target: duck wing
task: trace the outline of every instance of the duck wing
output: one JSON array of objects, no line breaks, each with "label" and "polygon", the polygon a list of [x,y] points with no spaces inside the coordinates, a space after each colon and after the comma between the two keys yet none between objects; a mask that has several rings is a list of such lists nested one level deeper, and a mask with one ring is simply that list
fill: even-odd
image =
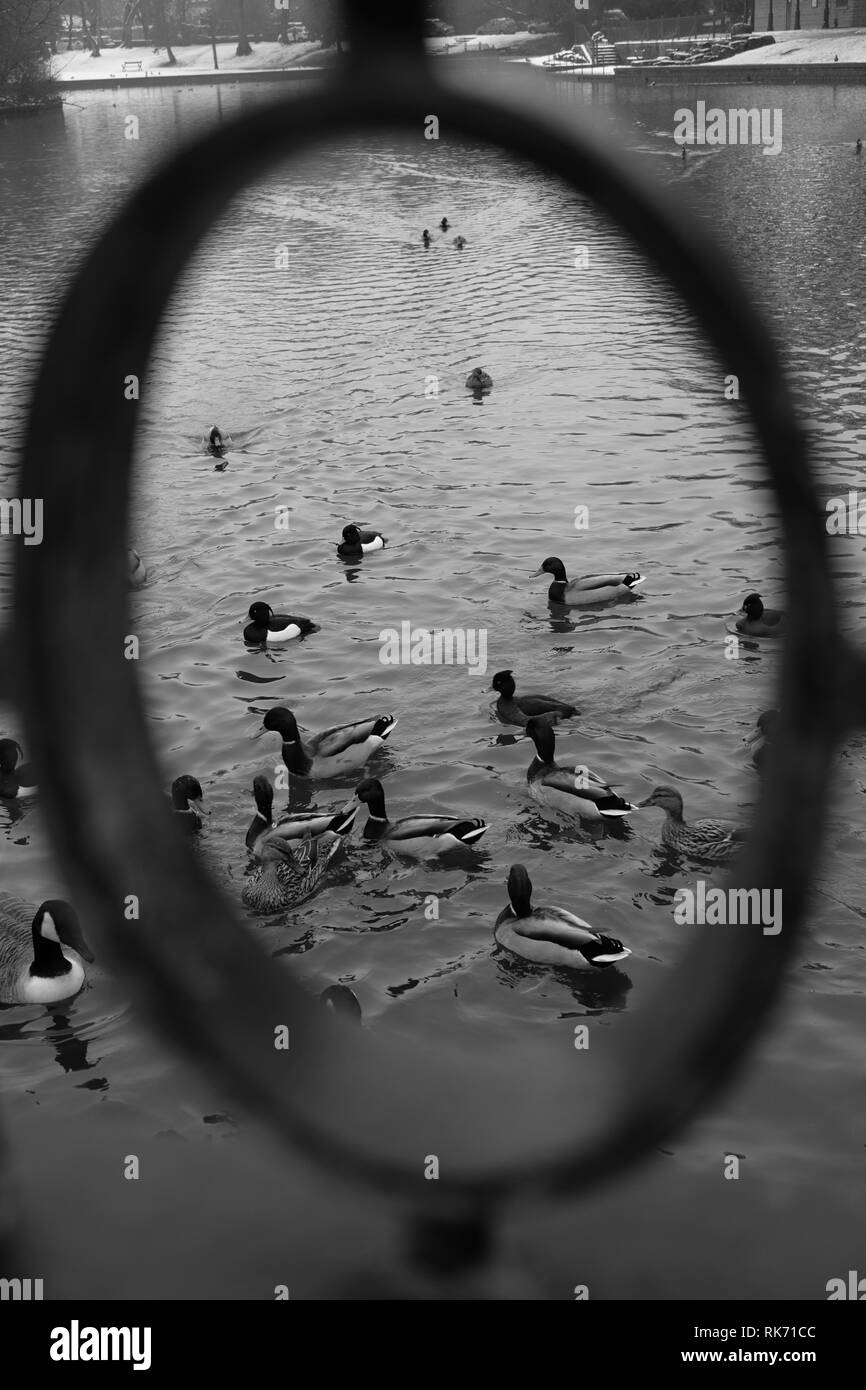
[{"label": "duck wing", "polygon": [[621,572],[613,574],[605,574],[586,576],[570,581],[567,587],[567,591],[580,592],[590,592],[594,590],[622,586],[628,588],[633,588],[644,581],[644,577],[636,572]]},{"label": "duck wing", "polygon": [[334,757],[355,745],[362,744],[371,736],[387,737],[397,722],[393,716],[389,715],[327,729],[307,742],[308,751],[320,758]]},{"label": "duck wing", "polygon": [[556,768],[546,773],[538,780],[543,786],[559,792],[571,795],[577,800],[594,802],[600,814],[610,813],[626,814],[633,809],[632,805],[618,794],[595,774],[586,769],[582,769],[583,776],[569,772],[562,768]]},{"label": "duck wing", "polygon": [[388,839],[398,841],[428,837],[433,840],[447,834],[463,841],[466,837],[477,840],[486,828],[485,823],[479,819],[458,820],[453,817],[429,815],[420,815],[402,819],[388,826],[386,834]]},{"label": "duck wing", "polygon": [[597,932],[581,919],[563,909],[552,907],[538,907],[528,918],[516,918],[512,923],[514,931],[519,935],[552,943],[569,950],[579,951],[588,961],[601,964],[608,964],[613,960],[621,959],[631,953],[619,940]]},{"label": "duck wing", "polygon": [[29,951],[32,944],[32,927],[35,909],[17,896],[6,892],[0,892],[0,971],[20,962],[22,951]]},{"label": "duck wing", "polygon": [[565,717],[575,716],[578,712],[576,707],[548,696],[536,694],[517,696],[516,704],[523,713],[529,717],[539,716],[548,713],[557,713]]}]

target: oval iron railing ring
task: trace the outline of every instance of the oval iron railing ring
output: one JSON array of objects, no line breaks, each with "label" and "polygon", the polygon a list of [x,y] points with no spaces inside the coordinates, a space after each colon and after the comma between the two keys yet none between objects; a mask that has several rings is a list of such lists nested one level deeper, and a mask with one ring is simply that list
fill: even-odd
[{"label": "oval iron railing ring", "polygon": [[[47,791],[46,815],[63,868],[163,1029],[279,1130],[346,1174],[417,1195],[426,1153],[441,1156],[438,1196],[488,1199],[517,1191],[539,1194],[611,1176],[696,1111],[734,1070],[776,993],[799,926],[816,849],[811,810],[799,795],[804,771],[822,802],[833,739],[841,722],[836,699],[840,658],[823,534],[808,472],[805,445],[771,340],[727,263],[696,225],[607,153],[595,135],[568,130],[552,113],[440,83],[420,66],[373,77],[357,71],[333,89],[259,109],[184,149],[144,184],[112,223],[76,278],[47,348],[33,399],[21,493],[45,499],[45,537],[41,550],[19,548],[16,643],[22,661],[26,725]],[[581,1092],[572,1060],[519,1047],[466,1073],[465,1057],[406,1043],[389,1050],[368,1033],[349,1035],[253,945],[168,818],[130,662],[122,660],[123,636],[129,631],[125,535],[136,406],[124,399],[124,378],[136,374],[147,397],[147,364],[163,306],[185,263],[233,193],[283,159],[320,140],[409,123],[420,135],[431,111],[442,128],[505,147],[590,195],[643,249],[694,310],[729,371],[737,372],[782,505],[792,622],[782,658],[786,726],[742,869],[744,884],[785,888],[785,930],[776,938],[741,931],[702,935],[646,1008],[617,1027],[608,1083],[590,1096]],[[141,922],[118,925],[126,895],[141,894]],[[89,643],[85,670],[79,638],[98,611],[101,639]],[[276,1052],[270,1030],[282,1022],[291,1026],[291,1052]]]}]

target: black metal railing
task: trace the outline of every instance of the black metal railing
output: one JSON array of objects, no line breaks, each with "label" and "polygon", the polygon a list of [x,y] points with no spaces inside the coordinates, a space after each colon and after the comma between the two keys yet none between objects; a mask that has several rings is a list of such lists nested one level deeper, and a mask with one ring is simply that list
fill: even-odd
[{"label": "black metal railing", "polygon": [[[289,97],[238,118],[176,154],[146,180],[105,231],[68,293],[44,355],[34,391],[20,485],[21,495],[45,500],[44,544],[18,550],[14,658],[20,673],[19,696],[57,858],[98,941],[163,1034],[280,1134],[346,1175],[416,1201],[423,1220],[418,1246],[431,1268],[453,1268],[430,1250],[483,1261],[486,1229],[499,1201],[522,1194],[544,1196],[611,1178],[704,1108],[743,1060],[775,998],[802,925],[817,849],[815,810],[825,799],[830,754],[837,739],[866,713],[862,661],[838,637],[823,525],[810,478],[806,445],[774,345],[729,261],[681,207],[649,185],[590,131],[566,123],[527,74],[506,97],[423,52],[421,0],[396,7],[356,0],[349,6],[351,58],[312,94]],[[463,1054],[402,1043],[396,1051],[326,1013],[242,931],[228,903],[170,825],[124,636],[130,629],[126,579],[127,520],[132,453],[139,405],[125,398],[124,379],[136,375],[147,398],[150,354],[164,306],[192,252],[239,189],[311,143],[403,126],[422,135],[428,114],[438,116],[440,132],[486,141],[533,162],[593,199],[690,306],[727,372],[736,374],[783,514],[790,623],[782,665],[784,723],[737,879],[746,886],[784,889],[784,932],[702,935],[643,1010],[619,1022],[608,1076],[577,1069],[561,1050],[519,1048],[468,1070]],[[98,610],[101,636],[82,663],[79,634]],[[128,894],[140,899],[140,922],[118,926]],[[283,1023],[291,1029],[290,1051],[275,1050],[273,1029]],[[424,1158],[439,1156],[439,1182],[424,1180]]]}]

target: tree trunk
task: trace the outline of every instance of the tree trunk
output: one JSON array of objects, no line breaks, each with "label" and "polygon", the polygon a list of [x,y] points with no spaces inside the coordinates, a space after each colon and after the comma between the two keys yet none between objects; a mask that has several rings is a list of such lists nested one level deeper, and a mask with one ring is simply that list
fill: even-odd
[{"label": "tree trunk", "polygon": [[238,0],[238,43],[236,51],[236,56],[250,56],[253,51],[245,30],[245,0]]}]

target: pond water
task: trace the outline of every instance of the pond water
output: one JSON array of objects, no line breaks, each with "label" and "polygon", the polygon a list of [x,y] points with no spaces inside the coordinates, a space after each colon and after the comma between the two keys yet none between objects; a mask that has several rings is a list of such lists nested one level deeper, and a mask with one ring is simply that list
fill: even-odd
[{"label": "pond water", "polygon": [[[254,774],[278,767],[277,740],[252,741],[269,706],[288,705],[308,732],[390,711],[400,719],[378,768],[392,817],[428,810],[483,817],[491,826],[479,849],[462,860],[414,865],[354,841],[326,889],[293,914],[247,920],[266,950],[317,990],[338,980],[356,990],[367,1026],[386,1036],[450,1037],[471,1056],[541,1030],[558,1030],[567,1047],[578,1019],[613,1028],[673,964],[690,930],[673,921],[674,891],[699,877],[659,853],[660,812],[636,813],[626,834],[599,837],[549,821],[526,794],[531,744],[492,716],[491,675],[513,667],[520,689],[552,692],[581,710],[556,736],[560,762],[591,765],[632,801],[671,781],[683,791],[687,815],[747,823],[759,786],[745,741],[762,709],[775,704],[778,653],[767,641],[724,655],[731,615],[751,589],[784,606],[778,522],[742,406],[724,398],[725,370],[670,292],[588,204],[506,154],[461,141],[358,137],[250,186],[206,241],[169,308],[144,394],[133,535],[150,577],[131,602],[142,647],[140,677],[166,782],[187,771],[200,778],[209,810],[202,850],[239,911]],[[740,1153],[761,1181],[730,1220],[737,1231],[784,1224],[819,1254],[799,1266],[777,1240],[773,1255],[698,1260],[707,1296],[822,1297],[826,1280],[855,1266],[852,1215],[862,1196],[865,1133],[858,1105],[862,1055],[864,755],[860,737],[840,751],[815,910],[780,1013],[741,1087],[666,1153],[652,1179],[658,1234],[693,1202],[719,1213],[722,1154]],[[760,99],[785,113],[781,154],[725,146],[680,156],[671,131],[689,92],[560,84],[555,94],[577,121],[593,118],[725,241],[781,339],[829,492],[858,488],[866,429],[863,359],[866,162],[852,153],[863,119],[856,88],[767,88]],[[273,87],[75,93],[61,112],[0,125],[0,354],[0,496],[11,496],[30,378],[64,286],[113,207],[177,141],[274,95]],[[96,965],[84,992],[53,1015],[31,1007],[0,1010],[2,1105],[27,1161],[38,1163],[48,1118],[62,1120],[71,1150],[109,1121],[113,1150],[169,1132],[191,1140],[237,1133],[236,1123],[136,1020],[123,986]],[[494,950],[492,932],[512,863],[527,864],[540,901],[567,907],[632,948],[624,969],[591,979],[535,970]],[[0,809],[1,886],[35,902],[62,893],[38,807]],[[406,623],[486,632],[486,669],[382,664],[379,633]],[[636,601],[562,616],[547,608],[545,580],[528,578],[548,555],[562,556],[570,576],[621,568],[647,575]],[[246,651],[241,631],[253,599],[313,618],[322,630],[282,651]],[[847,631],[863,631],[863,537],[833,542]],[[387,549],[349,567],[334,555],[341,528],[353,518],[383,531]],[[212,1296],[247,1294],[261,1270],[213,1274]],[[217,470],[202,441],[214,421],[233,439],[225,469]],[[609,1297],[646,1296],[641,1273],[621,1271],[606,1284]],[[10,544],[0,541],[0,626],[10,617]],[[479,362],[493,375],[494,391],[476,402],[462,383]],[[669,1296],[691,1295],[695,1264],[667,1272]],[[719,106],[754,105],[753,86],[712,90]],[[318,804],[341,805],[358,778],[324,785]],[[0,734],[22,737],[15,711],[3,708]],[[540,1262],[571,1268],[553,1240]],[[139,118],[139,139],[124,138],[126,116]],[[261,1191],[280,1190],[275,1160]],[[275,529],[275,509],[288,508],[288,530]],[[163,1172],[160,1201],[181,1180]]]}]

